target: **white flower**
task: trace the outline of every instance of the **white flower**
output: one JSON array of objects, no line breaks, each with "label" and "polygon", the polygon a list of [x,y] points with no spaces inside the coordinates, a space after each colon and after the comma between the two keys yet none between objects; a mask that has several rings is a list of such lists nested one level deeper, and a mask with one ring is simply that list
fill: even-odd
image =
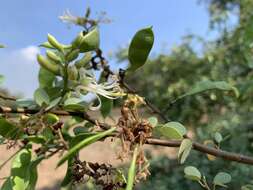
[{"label": "white flower", "polygon": [[58,16],[60,17],[58,18],[64,22],[70,23],[73,24],[78,24],[79,20],[79,17],[72,15],[69,10],[66,10],[62,16]]},{"label": "white flower", "polygon": [[77,92],[81,93],[85,93],[89,92],[95,94],[99,102],[99,105],[95,107],[90,107],[90,109],[95,110],[99,109],[101,106],[101,101],[99,97],[99,95],[105,97],[109,99],[115,99],[117,98],[125,95],[120,87],[117,79],[115,76],[111,78],[112,79],[108,82],[105,82],[98,84],[96,80],[94,75],[88,71],[82,68],[79,71],[81,83],[76,87]]}]

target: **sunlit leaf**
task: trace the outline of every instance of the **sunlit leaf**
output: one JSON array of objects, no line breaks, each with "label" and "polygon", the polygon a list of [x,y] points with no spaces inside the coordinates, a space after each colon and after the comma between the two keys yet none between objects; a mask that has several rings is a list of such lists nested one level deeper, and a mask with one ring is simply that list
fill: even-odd
[{"label": "sunlit leaf", "polygon": [[46,111],[51,109],[57,105],[58,105],[62,98],[63,97],[59,97],[51,101],[50,102],[46,109],[45,108]]},{"label": "sunlit leaf", "polygon": [[98,49],[99,48],[100,40],[98,28],[94,28],[93,30],[88,33],[89,34],[84,35],[79,48],[80,50],[80,52],[86,52]]},{"label": "sunlit leaf", "polygon": [[181,124],[177,122],[170,122],[166,123],[167,124],[157,126],[155,129],[156,130],[163,136],[170,139],[182,139],[185,134],[186,134],[186,130],[184,126]]},{"label": "sunlit leaf", "polygon": [[103,117],[106,118],[109,114],[110,113],[112,108],[113,108],[113,101],[110,99],[106,98],[102,96],[100,98],[102,103],[101,106],[100,111]]},{"label": "sunlit leaf", "polygon": [[226,187],[225,183],[226,184],[231,182],[231,178],[230,174],[224,172],[220,172],[214,177],[213,182],[213,184],[218,185],[224,187]]},{"label": "sunlit leaf", "polygon": [[132,190],[134,185],[136,170],[135,172],[136,168],[136,163],[138,151],[138,147],[137,146],[134,150],[132,161],[128,171],[128,175],[127,184],[126,190]]},{"label": "sunlit leaf", "polygon": [[179,159],[181,164],[185,162],[185,161],[189,155],[190,152],[192,148],[192,144],[193,144],[191,140],[189,139],[184,139],[181,144],[179,150],[178,155],[178,159]]},{"label": "sunlit leaf", "polygon": [[44,117],[44,122],[49,125],[52,125],[58,122],[59,121],[59,117],[56,115],[52,113],[47,113]]},{"label": "sunlit leaf", "polygon": [[35,101],[30,99],[17,99],[15,102],[16,106],[19,107],[24,107],[32,109],[33,108],[37,107],[37,105]]},{"label": "sunlit leaf", "polygon": [[2,189],[7,190],[11,189],[14,190],[34,190],[37,180],[37,166],[43,158],[43,157],[35,159],[32,158],[32,154],[30,149],[26,148],[24,148],[17,154],[12,163],[11,170],[11,174],[9,178],[7,179],[2,188]]},{"label": "sunlit leaf", "polygon": [[29,135],[22,137],[30,142],[38,144],[44,144],[46,142],[46,138],[43,137],[45,136],[39,135],[30,135],[28,136]]},{"label": "sunlit leaf", "polygon": [[156,117],[149,117],[148,120],[150,124],[154,127],[158,124],[158,121]]},{"label": "sunlit leaf", "polygon": [[215,142],[219,143],[218,144],[222,142],[223,138],[221,134],[219,132],[215,132],[214,137]]},{"label": "sunlit leaf", "polygon": [[197,181],[201,180],[201,175],[200,171],[196,168],[192,166],[187,166],[187,168],[186,166],[184,170],[185,176],[185,177],[192,180]]},{"label": "sunlit leaf", "polygon": [[42,67],[41,67],[39,71],[38,79],[39,79],[40,88],[48,87],[52,87],[53,85],[53,83],[55,79],[55,75],[51,72],[47,70]]},{"label": "sunlit leaf", "polygon": [[88,106],[88,104],[84,101],[79,98],[68,98],[64,103],[64,108],[67,110],[80,111],[84,111]]},{"label": "sunlit leaf", "polygon": [[23,133],[21,129],[8,121],[6,119],[2,118],[0,118],[0,135],[4,137],[4,138],[11,139],[18,139]]},{"label": "sunlit leaf", "polygon": [[128,58],[130,62],[130,66],[129,69],[130,71],[134,71],[144,65],[152,48],[154,41],[154,35],[151,27],[150,27],[139,30],[136,34],[135,34],[131,42],[128,53]]},{"label": "sunlit leaf", "polygon": [[50,102],[50,98],[47,93],[43,88],[38,88],[34,93],[34,99],[39,106],[43,106],[41,105],[46,104],[48,105]]}]

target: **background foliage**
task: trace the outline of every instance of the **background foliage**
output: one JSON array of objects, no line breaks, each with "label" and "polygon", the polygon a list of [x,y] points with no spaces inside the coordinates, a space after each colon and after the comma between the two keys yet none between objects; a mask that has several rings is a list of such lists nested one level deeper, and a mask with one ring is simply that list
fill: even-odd
[{"label": "background foliage", "polygon": [[[253,91],[252,53],[253,27],[253,2],[249,0],[243,0],[239,1],[235,0],[208,0],[201,3],[206,5],[210,14],[210,30],[218,32],[218,37],[214,40],[200,39],[198,36],[192,35],[187,36],[183,39],[181,44],[176,47],[168,54],[161,54],[152,59],[141,69],[132,76],[128,77],[128,82],[140,92],[165,111],[170,119],[180,121],[191,129],[196,132],[196,138],[203,142],[205,139],[213,139],[213,133],[218,131],[226,138],[221,144],[222,148],[235,152],[244,152],[250,156],[252,153],[252,133],[253,127],[252,120],[253,110],[252,103],[253,99],[252,95]],[[150,189],[158,186],[162,189],[168,189],[172,187],[175,189],[202,189],[197,185],[196,187],[193,182],[185,181],[182,175],[183,167],[178,164],[176,160],[169,160],[166,158],[154,158],[152,162],[152,171],[153,175],[139,189]],[[232,178],[232,184],[228,189],[240,189],[240,186],[251,181],[253,174],[253,167],[228,162],[218,159],[209,163],[207,157],[194,153],[189,158],[185,164],[197,166],[210,180],[219,170],[223,169],[231,174]],[[168,102],[172,102],[178,97],[191,89],[193,84],[204,79],[217,80],[225,80],[237,86],[240,92],[240,96],[238,99],[232,96],[222,96],[220,92],[208,93],[184,98],[170,105]],[[119,60],[124,60],[124,49],[117,54]],[[196,46],[196,40],[202,48],[201,51],[194,49],[193,42]],[[229,24],[231,19],[237,19],[236,25]]]}]

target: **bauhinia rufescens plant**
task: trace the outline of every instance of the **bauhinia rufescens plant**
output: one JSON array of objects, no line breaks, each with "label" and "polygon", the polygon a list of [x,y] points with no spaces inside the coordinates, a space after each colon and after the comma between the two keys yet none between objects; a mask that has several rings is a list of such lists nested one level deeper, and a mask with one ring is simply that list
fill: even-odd
[{"label": "bauhinia rufescens plant", "polygon": [[[253,165],[253,158],[246,156],[221,150],[220,144],[224,137],[218,132],[214,133],[214,141],[209,142],[212,146],[200,144],[189,137],[185,126],[179,122],[169,120],[158,107],[154,105],[146,98],[141,96],[126,83],[125,79],[141,67],[144,67],[154,42],[154,36],[152,27],[147,27],[140,30],[134,35],[128,50],[129,67],[115,72],[110,69],[110,65],[104,56],[99,46],[99,30],[98,25],[102,20],[94,20],[89,18],[90,10],[88,9],[84,17],[75,17],[68,12],[59,18],[66,22],[81,26],[83,30],[68,44],[62,44],[53,35],[48,34],[47,41],[39,45],[46,50],[44,55],[37,55],[37,59],[40,69],[38,76],[39,86],[35,92],[33,100],[27,100],[1,95],[0,98],[6,101],[6,104],[0,106],[0,142],[9,149],[18,146],[19,150],[10,158],[13,158],[10,176],[6,178],[1,188],[3,190],[33,190],[36,186],[38,172],[37,167],[40,163],[56,154],[61,154],[56,168],[68,164],[66,175],[61,184],[62,189],[74,189],[78,184],[90,181],[105,190],[122,189],[131,190],[140,180],[148,180],[148,176],[153,174],[149,172],[149,161],[146,156],[143,148],[143,144],[172,147],[179,147],[178,158],[180,164],[184,164],[191,151],[195,150],[208,155],[246,164]],[[132,158],[127,172],[107,164],[87,162],[85,158],[79,157],[79,151],[93,143],[104,140],[106,138],[121,139],[121,152],[116,156],[120,159]],[[186,166],[183,175],[188,179],[198,182],[203,189],[214,190],[218,187],[227,187],[232,177],[226,172],[217,172],[213,179],[207,179],[195,166]],[[237,97],[241,95],[235,87],[224,81],[218,81],[204,80],[192,86],[190,90],[173,101],[174,102],[189,96],[212,90],[224,91],[224,95]],[[102,117],[106,118],[113,107],[113,102],[116,98],[121,108],[121,115],[117,120],[117,124],[104,123],[98,119]],[[146,118],[139,109],[146,106],[151,112],[151,117]],[[100,109],[101,117],[94,118],[92,113]],[[94,98],[90,103],[85,96],[92,94]],[[3,76],[0,74],[0,82],[3,83]],[[99,78],[94,74],[99,70]],[[8,160],[1,165],[0,169],[5,165]]]}]

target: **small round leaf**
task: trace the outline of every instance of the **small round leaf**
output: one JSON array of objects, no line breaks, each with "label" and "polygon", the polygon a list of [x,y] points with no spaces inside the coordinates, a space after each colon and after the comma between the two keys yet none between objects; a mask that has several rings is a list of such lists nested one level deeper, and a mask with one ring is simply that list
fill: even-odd
[{"label": "small round leaf", "polygon": [[189,179],[198,181],[201,180],[201,175],[200,171],[196,168],[192,166],[189,166],[184,169],[185,177]]},{"label": "small round leaf", "polygon": [[213,182],[216,186],[217,185],[225,187],[227,186],[225,184],[229,183],[231,181],[231,177],[230,174],[224,172],[220,172],[214,177]]}]

